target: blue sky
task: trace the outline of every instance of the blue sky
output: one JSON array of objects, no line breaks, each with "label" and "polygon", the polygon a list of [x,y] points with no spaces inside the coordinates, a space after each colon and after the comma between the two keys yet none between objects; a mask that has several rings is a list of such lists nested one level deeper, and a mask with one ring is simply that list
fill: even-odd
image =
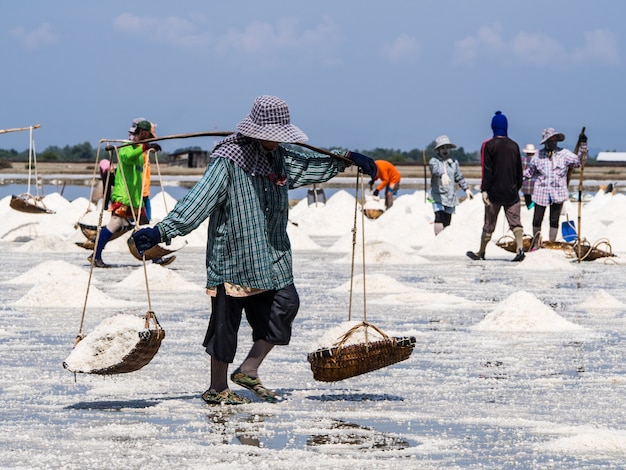
[{"label": "blue sky", "polygon": [[[142,116],[156,122],[159,135],[232,129],[249,111],[255,97],[264,93],[280,96],[290,104],[292,121],[309,135],[309,143],[320,147],[422,149],[442,133],[469,151],[478,150],[482,141],[491,136],[490,119],[497,109],[509,118],[509,135],[521,145],[540,142],[542,128],[553,127],[566,135],[565,147],[573,148],[582,125],[586,126],[591,150],[626,150],[624,115],[626,96],[624,53],[626,2],[562,0],[491,1],[487,0],[362,1],[346,0],[299,2],[278,0],[215,2],[196,0],[138,2],[111,0],[104,1],[4,1],[0,7],[0,55],[2,70],[0,129],[42,124],[34,134],[38,151],[50,145],[63,146],[109,138],[124,138],[132,118]],[[27,149],[28,132],[0,134],[0,148]],[[212,148],[213,138],[164,141],[166,151],[190,145]]]}]

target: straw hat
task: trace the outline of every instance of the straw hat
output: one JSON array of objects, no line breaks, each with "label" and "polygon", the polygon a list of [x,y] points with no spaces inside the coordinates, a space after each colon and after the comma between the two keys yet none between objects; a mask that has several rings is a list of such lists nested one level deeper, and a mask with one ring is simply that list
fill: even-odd
[{"label": "straw hat", "polygon": [[275,142],[290,143],[299,143],[307,141],[308,138],[302,130],[290,123],[290,115],[287,103],[278,97],[267,95],[262,95],[255,99],[251,112],[236,127],[239,132],[244,135],[255,139]]},{"label": "straw hat", "polygon": [[543,144],[552,137],[555,136],[557,141],[564,141],[566,136],[562,133],[556,132],[554,128],[547,128],[542,131],[542,137],[541,144]]},{"label": "straw hat", "polygon": [[527,144],[525,148],[523,150],[524,153],[533,155],[536,153],[536,149],[534,145],[532,144]]},{"label": "straw hat", "polygon": [[447,135],[443,135],[436,138],[436,144],[434,150],[438,150],[439,148],[446,147],[452,149],[456,148],[457,146],[456,145],[451,143]]}]

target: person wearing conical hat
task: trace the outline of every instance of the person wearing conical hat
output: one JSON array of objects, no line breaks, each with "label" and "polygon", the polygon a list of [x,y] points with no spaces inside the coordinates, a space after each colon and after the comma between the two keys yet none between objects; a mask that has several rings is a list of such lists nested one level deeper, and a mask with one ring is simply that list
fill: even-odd
[{"label": "person wearing conical hat", "polygon": [[[532,201],[532,194],[534,183],[534,178],[530,179],[523,179],[522,187],[522,191],[524,199],[525,204],[528,209],[532,209],[534,205]],[[527,144],[523,150],[522,159],[522,166],[524,171],[527,168],[532,158],[537,152],[536,147],[532,144]]]},{"label": "person wearing conical hat", "polygon": [[532,197],[534,203],[533,226],[533,237],[532,250],[540,248],[541,238],[541,227],[547,206],[550,207],[549,224],[549,240],[552,242],[556,241],[560,216],[564,202],[568,199],[568,182],[567,178],[568,168],[577,168],[581,166],[583,154],[586,150],[587,138],[583,132],[579,136],[579,155],[558,146],[558,142],[565,141],[565,135],[552,128],[545,128],[542,132],[542,138],[541,143],[544,147],[531,159],[528,166],[524,172],[524,179],[535,179]]},{"label": "person wearing conical hat", "polygon": [[355,152],[347,152],[333,156],[315,152],[304,153],[284,144],[305,142],[308,136],[291,122],[289,109],[285,101],[275,96],[263,95],[255,98],[251,111],[236,127],[237,133],[227,137],[215,147],[203,176],[162,220],[153,227],[140,229],[132,236],[140,253],[163,241],[188,234],[208,218],[208,237],[206,254],[207,292],[211,297],[211,316],[203,344],[210,357],[210,386],[201,397],[209,405],[249,403],[249,399],[231,391],[228,384],[228,367],[235,359],[238,332],[243,311],[252,329],[253,344],[246,358],[230,376],[232,382],[251,391],[263,401],[276,402],[280,397],[261,382],[258,371],[263,361],[275,345],[287,345],[290,341],[293,322],[299,308],[299,297],[294,284],[291,248],[287,232],[289,205],[289,189],[327,181],[352,165],[359,166],[372,180],[376,178],[377,168],[373,159]]},{"label": "person wearing conical hat", "polygon": [[462,174],[458,160],[450,156],[450,151],[458,146],[452,143],[447,135],[442,135],[436,138],[434,149],[437,155],[430,159],[429,163],[431,175],[431,192],[432,204],[435,218],[434,225],[435,236],[442,232],[446,227],[450,225],[452,216],[455,212],[455,208],[459,202],[455,187],[457,183],[466,194],[468,198],[473,199],[473,194],[470,189]]},{"label": "person wearing conical hat", "polygon": [[491,126],[493,133],[493,137],[484,142],[481,147],[481,163],[482,167],[481,194],[485,206],[484,221],[479,248],[478,252],[468,251],[465,255],[474,260],[484,260],[486,248],[495,229],[499,213],[502,208],[510,228],[515,238],[516,246],[516,254],[512,261],[519,262],[525,258],[523,247],[523,229],[521,221],[519,193],[522,185],[522,164],[519,146],[515,141],[508,137],[508,121],[505,115],[498,110],[492,118]]}]

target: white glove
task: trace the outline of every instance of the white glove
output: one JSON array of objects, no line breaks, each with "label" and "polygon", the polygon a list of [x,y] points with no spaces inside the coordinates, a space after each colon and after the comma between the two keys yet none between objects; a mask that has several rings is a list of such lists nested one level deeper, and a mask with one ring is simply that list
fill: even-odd
[{"label": "white glove", "polygon": [[465,190],[466,194],[469,199],[473,199],[474,196],[470,189],[469,188]]},{"label": "white glove", "polygon": [[447,173],[443,173],[441,177],[441,181],[444,186],[446,186],[450,185],[450,179]]},{"label": "white glove", "polygon": [[483,201],[485,205],[485,206],[489,206],[491,203],[491,201],[489,199],[488,193],[485,191],[484,191],[481,193]]}]

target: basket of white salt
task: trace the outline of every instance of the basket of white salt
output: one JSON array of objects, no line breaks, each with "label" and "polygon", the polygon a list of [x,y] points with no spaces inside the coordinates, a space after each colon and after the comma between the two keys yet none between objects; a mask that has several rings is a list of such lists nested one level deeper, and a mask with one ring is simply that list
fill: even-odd
[{"label": "basket of white salt", "polygon": [[165,335],[165,331],[160,325],[154,312],[148,311],[144,317],[127,314],[118,314],[104,320],[90,333],[79,341],[63,363],[63,367],[71,372],[104,375],[109,375],[133,372],[140,369],[149,363],[156,354]]},{"label": "basket of white salt", "polygon": [[[377,370],[405,360],[409,358],[414,349],[416,341],[415,337],[391,337],[372,324],[364,321],[356,324],[350,322],[328,332],[321,340],[319,349],[307,355],[315,380],[326,382],[338,381]],[[345,331],[346,327],[350,328]]]}]

